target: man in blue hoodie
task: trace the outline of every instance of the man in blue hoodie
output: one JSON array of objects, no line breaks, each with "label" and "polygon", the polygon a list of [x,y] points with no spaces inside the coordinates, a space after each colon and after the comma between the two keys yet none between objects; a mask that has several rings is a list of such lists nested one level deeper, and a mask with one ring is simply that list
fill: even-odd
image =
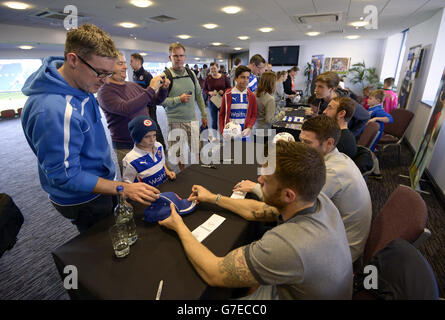
[{"label": "man in blue hoodie", "polygon": [[115,170],[96,99],[93,95],[107,80],[113,73],[114,66],[118,53],[111,38],[99,28],[91,24],[86,24],[67,32],[64,57],[46,57],[41,68],[28,78],[22,90],[25,95],[29,96],[22,113],[22,125],[27,141],[37,157],[39,176],[42,187],[49,195],[50,201],[61,214],[72,221],[81,233],[95,223],[113,212],[113,199],[118,185],[123,185],[126,196],[147,205],[158,198],[158,190],[144,183],[129,184],[113,180],[115,176]]}]

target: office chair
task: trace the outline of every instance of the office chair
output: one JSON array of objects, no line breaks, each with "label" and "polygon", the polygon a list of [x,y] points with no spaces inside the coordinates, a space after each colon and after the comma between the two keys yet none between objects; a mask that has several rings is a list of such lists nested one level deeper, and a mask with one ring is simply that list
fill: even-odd
[{"label": "office chair", "polygon": [[432,234],[426,227],[427,215],[427,208],[425,202],[419,194],[409,187],[400,185],[390,196],[372,224],[363,255],[363,259],[364,265],[378,252],[386,246],[390,242],[395,239],[402,238],[408,241],[417,247]]},{"label": "office chair", "polygon": [[370,122],[368,123],[367,123],[365,128],[361,135],[360,136],[359,140],[357,141],[357,145],[363,146],[369,149],[374,143],[378,135],[380,127],[378,123],[374,122]]},{"label": "office chair", "polygon": [[398,146],[398,152],[399,166],[400,164],[401,143],[405,133],[414,116],[413,112],[403,109],[394,109],[390,111],[393,118],[393,123],[385,124],[384,129],[384,133],[378,142],[377,148],[383,152],[390,146]]},{"label": "office chair", "polygon": [[15,110],[11,109],[6,109],[8,110],[4,110],[0,112],[2,120],[3,119],[13,119],[15,116]]}]

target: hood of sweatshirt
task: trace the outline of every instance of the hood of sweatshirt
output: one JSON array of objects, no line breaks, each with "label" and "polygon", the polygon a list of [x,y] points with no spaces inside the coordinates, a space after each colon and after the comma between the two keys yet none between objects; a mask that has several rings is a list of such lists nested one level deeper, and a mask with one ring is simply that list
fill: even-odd
[{"label": "hood of sweatshirt", "polygon": [[89,95],[87,92],[71,87],[62,76],[57,69],[63,65],[64,61],[64,57],[55,57],[51,56],[44,59],[42,66],[27,79],[22,89],[23,95],[29,96],[43,93],[48,94],[53,94],[70,95],[80,97],[88,97]]}]

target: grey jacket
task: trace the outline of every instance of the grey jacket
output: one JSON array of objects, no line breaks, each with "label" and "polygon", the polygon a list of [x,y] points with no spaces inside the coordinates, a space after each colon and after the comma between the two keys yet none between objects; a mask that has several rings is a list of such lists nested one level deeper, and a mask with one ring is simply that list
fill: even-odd
[{"label": "grey jacket", "polygon": [[276,104],[273,96],[268,93],[264,93],[261,97],[257,97],[257,120],[255,126],[256,129],[270,129],[273,123],[280,120],[284,117],[284,111],[280,112]]}]

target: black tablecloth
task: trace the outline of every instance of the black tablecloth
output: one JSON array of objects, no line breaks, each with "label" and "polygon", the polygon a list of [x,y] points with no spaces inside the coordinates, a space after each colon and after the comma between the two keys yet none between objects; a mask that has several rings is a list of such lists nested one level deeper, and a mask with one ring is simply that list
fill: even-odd
[{"label": "black tablecloth", "polygon": [[[67,291],[72,299],[154,299],[160,280],[164,281],[161,299],[229,299],[232,290],[228,289],[210,287],[200,278],[187,258],[176,232],[161,227],[156,223],[147,223],[142,220],[144,206],[135,205],[135,219],[137,227],[138,240],[131,248],[130,255],[122,259],[115,259],[108,230],[114,222],[114,217],[110,217],[100,222],[87,231],[54,250],[53,257],[62,279],[66,276],[63,272],[64,266],[71,265],[77,266],[79,289]],[[159,186],[160,192],[173,191],[184,198],[189,196],[193,184],[201,184],[213,192],[230,196],[234,184],[242,179],[256,180],[258,165],[215,165],[216,169],[206,168],[199,165],[193,165],[178,174],[176,181],[169,181]],[[202,242],[206,246],[217,256],[223,256],[233,249],[251,242],[254,236],[252,224],[232,213],[211,204],[200,204],[195,212],[184,216],[184,221],[191,231],[207,220],[214,212],[226,218],[222,224]]]},{"label": "black tablecloth", "polygon": [[[287,132],[293,135],[296,141],[300,141],[299,140],[300,129],[295,129],[286,127],[292,123],[283,121],[277,121],[272,125],[272,129],[275,129],[277,134],[278,133],[283,132]],[[305,110],[302,108],[295,107],[297,108],[291,108],[291,110],[286,111],[285,114],[286,116],[299,117],[305,117]]]}]

